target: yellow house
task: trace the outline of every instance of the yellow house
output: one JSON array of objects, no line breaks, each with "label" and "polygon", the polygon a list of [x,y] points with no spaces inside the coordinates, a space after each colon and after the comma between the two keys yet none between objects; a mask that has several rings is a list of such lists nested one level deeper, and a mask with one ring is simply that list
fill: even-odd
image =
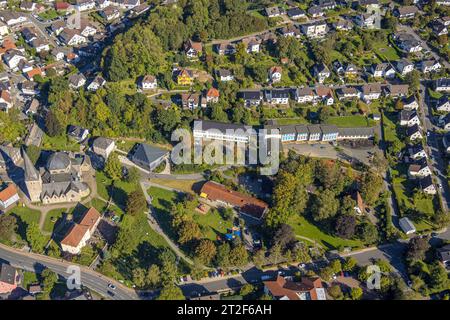
[{"label": "yellow house", "polygon": [[193,82],[193,78],[192,71],[187,69],[181,69],[177,76],[177,84],[180,85],[186,86],[187,85],[191,85]]}]

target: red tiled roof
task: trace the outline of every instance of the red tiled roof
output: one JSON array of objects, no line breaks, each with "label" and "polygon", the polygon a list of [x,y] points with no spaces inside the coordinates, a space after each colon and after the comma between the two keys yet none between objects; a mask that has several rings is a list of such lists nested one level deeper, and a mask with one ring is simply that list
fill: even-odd
[{"label": "red tiled roof", "polygon": [[269,290],[272,295],[277,298],[281,298],[285,296],[289,298],[289,300],[300,300],[299,294],[304,293],[309,293],[311,300],[318,300],[317,293],[315,289],[323,287],[320,278],[311,278],[303,277],[300,282],[287,281],[287,280],[280,276],[279,275],[275,281],[264,281],[265,287]]},{"label": "red tiled roof", "polygon": [[5,90],[1,90],[0,93],[0,98],[4,100],[5,101],[10,103],[11,101],[10,93],[9,92]]},{"label": "red tiled roof", "polygon": [[263,201],[247,195],[234,191],[226,189],[226,187],[222,185],[212,181],[207,181],[202,187],[200,192],[206,194],[207,198],[214,201],[219,200],[227,203],[239,208],[242,212],[253,216],[258,219],[262,218],[268,208],[268,204]]},{"label": "red tiled roof", "polygon": [[218,90],[215,88],[210,88],[207,93],[207,96],[210,97],[219,97],[219,95],[220,95]]},{"label": "red tiled roof", "polygon": [[38,67],[39,68],[35,68],[28,72],[27,71],[27,76],[30,80],[33,79],[34,76],[38,75],[42,75],[42,72],[40,68]]},{"label": "red tiled roof", "polygon": [[13,184],[9,184],[4,190],[0,191],[0,200],[4,202],[5,202],[15,195],[17,194],[17,190],[15,186]]},{"label": "red tiled roof", "polygon": [[69,232],[61,242],[61,244],[68,245],[68,246],[77,247],[82,239],[85,235],[88,230],[92,232],[97,222],[101,217],[97,210],[92,207],[85,213],[82,219],[79,224],[75,224],[70,230]]}]

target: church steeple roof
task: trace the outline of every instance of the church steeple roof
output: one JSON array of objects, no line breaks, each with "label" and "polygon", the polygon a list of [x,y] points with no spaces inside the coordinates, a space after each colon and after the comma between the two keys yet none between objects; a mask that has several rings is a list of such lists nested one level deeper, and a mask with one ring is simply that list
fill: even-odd
[{"label": "church steeple roof", "polygon": [[32,162],[23,148],[22,148],[21,152],[24,161],[25,181],[36,181],[40,179],[40,176],[38,171],[35,167]]}]

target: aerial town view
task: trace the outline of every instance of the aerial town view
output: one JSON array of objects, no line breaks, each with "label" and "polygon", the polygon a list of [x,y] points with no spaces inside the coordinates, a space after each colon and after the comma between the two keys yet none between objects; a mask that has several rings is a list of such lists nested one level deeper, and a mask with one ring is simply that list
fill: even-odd
[{"label": "aerial town view", "polygon": [[189,305],[206,303],[241,304],[270,307],[277,300],[350,300],[356,305],[358,300],[450,300],[450,41],[450,0],[0,0],[0,300],[143,300],[157,304],[159,300],[183,300],[181,314],[215,312],[207,309],[189,310]]}]

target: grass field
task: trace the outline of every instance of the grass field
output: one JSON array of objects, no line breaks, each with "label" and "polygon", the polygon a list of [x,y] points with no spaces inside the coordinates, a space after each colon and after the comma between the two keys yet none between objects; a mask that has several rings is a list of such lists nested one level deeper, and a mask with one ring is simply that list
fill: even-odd
[{"label": "grass field", "polygon": [[343,116],[331,117],[325,122],[328,124],[337,125],[335,126],[342,127],[366,127],[370,125],[369,121],[368,121],[367,117],[360,115],[354,115],[350,116]]},{"label": "grass field", "polygon": [[303,217],[299,215],[294,215],[296,216],[291,217],[288,223],[295,231],[296,235],[305,237],[317,242],[326,248],[331,249],[335,249],[341,246],[356,247],[363,247],[363,243],[358,240],[348,240],[337,237],[327,234],[322,231],[316,226],[311,223]]},{"label": "grass field", "polygon": [[42,230],[42,231],[50,233],[52,233],[59,220],[67,210],[65,209],[54,209],[56,210],[49,211],[46,216]]},{"label": "grass field", "polygon": [[[170,209],[173,204],[179,199],[179,195],[175,192],[155,187],[150,187],[148,193],[152,196],[153,200],[152,204],[156,212],[158,221],[163,229],[168,233],[171,238],[176,239],[176,234],[171,224],[172,219]],[[218,235],[225,233],[227,228],[231,227],[231,222],[225,221],[222,218],[217,212],[211,211],[205,215],[202,215],[195,212],[191,212],[193,218],[200,226],[204,234],[204,236],[212,240],[216,240]]]},{"label": "grass field", "polygon": [[195,183],[199,181],[195,180],[174,180],[162,179],[152,178],[151,181],[153,183],[164,186],[176,189],[182,191],[191,193],[195,193],[194,192],[192,188]]},{"label": "grass field", "polygon": [[76,142],[69,139],[66,135],[51,137],[47,135],[44,132],[42,143],[42,149],[47,150],[55,150],[76,151],[80,151],[80,145]]},{"label": "grass field", "polygon": [[33,272],[28,271],[24,271],[23,274],[22,287],[27,290],[28,290],[29,286],[38,282],[38,280],[37,275]]}]

